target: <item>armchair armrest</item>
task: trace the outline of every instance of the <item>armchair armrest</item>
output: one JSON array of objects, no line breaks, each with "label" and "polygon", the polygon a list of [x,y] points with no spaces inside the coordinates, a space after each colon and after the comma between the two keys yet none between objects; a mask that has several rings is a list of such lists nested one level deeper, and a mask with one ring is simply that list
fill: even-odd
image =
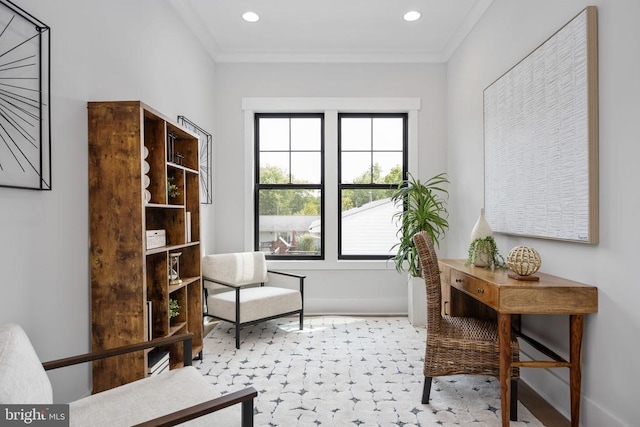
[{"label": "armchair armrest", "polygon": [[306,277],[306,275],[297,274],[293,273],[279,271],[273,270],[268,270],[269,273],[272,273],[287,276],[301,279],[305,279]]},{"label": "armchair armrest", "polygon": [[[202,279],[209,282],[214,283],[228,287],[233,288],[241,288],[246,286],[251,285],[257,284],[257,282],[253,284],[241,284],[226,282],[218,279],[214,279],[203,275]],[[291,277],[300,279],[301,287],[303,284],[303,282],[307,275],[303,275],[286,272],[271,270],[266,270],[270,273]]]},{"label": "armchair armrest", "polygon": [[306,275],[297,274],[293,273],[286,272],[273,270],[267,270],[269,274],[270,273],[276,274],[299,279],[299,289],[302,296],[304,295],[304,280],[306,277]]},{"label": "armchair armrest", "polygon": [[173,426],[234,405],[239,403],[242,405],[241,412],[241,427],[253,427],[253,399],[257,397],[257,391],[252,387],[247,388],[236,392],[227,394],[218,398],[196,405],[136,425],[133,427],[158,427]]},{"label": "armchair armrest", "polygon": [[236,288],[241,288],[248,285],[243,285],[231,283],[216,279],[211,278],[206,276],[202,276],[202,280],[205,281],[222,285],[227,287]]},{"label": "armchair armrest", "polygon": [[179,334],[168,337],[159,338],[134,344],[131,344],[101,351],[88,353],[84,354],[42,363],[44,369],[49,370],[102,359],[132,352],[174,343],[182,341],[184,346],[184,366],[192,366],[192,345],[193,333],[187,333],[185,334]]}]

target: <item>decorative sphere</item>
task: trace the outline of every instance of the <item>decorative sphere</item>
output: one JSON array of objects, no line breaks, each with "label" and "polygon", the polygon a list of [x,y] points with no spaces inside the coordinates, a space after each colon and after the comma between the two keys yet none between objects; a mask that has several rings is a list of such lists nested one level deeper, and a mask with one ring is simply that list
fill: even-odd
[{"label": "decorative sphere", "polygon": [[517,246],[509,252],[506,262],[509,269],[521,276],[526,276],[531,275],[538,271],[541,265],[541,259],[539,254],[535,249],[524,246]]}]

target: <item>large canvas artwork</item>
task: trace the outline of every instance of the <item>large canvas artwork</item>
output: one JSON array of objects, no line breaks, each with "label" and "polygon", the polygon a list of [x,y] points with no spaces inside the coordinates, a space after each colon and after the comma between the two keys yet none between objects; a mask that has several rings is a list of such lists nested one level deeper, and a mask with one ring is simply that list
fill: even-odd
[{"label": "large canvas artwork", "polygon": [[484,90],[485,196],[486,218],[495,232],[508,234],[590,243],[598,243],[598,130],[597,107],[597,23],[596,6],[589,6],[532,52]]}]

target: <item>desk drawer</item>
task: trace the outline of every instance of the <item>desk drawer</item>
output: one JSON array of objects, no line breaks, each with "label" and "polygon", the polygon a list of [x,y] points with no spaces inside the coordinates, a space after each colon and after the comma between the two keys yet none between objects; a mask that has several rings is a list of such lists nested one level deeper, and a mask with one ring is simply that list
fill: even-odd
[{"label": "desk drawer", "polygon": [[450,275],[451,275],[450,281],[451,285],[461,290],[470,295],[474,298],[495,309],[497,306],[497,289],[489,284],[456,270],[451,269]]}]

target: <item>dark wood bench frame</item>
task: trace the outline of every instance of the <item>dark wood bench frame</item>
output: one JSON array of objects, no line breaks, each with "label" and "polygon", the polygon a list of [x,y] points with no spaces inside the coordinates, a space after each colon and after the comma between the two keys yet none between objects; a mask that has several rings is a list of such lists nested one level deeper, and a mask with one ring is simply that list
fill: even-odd
[{"label": "dark wood bench frame", "polygon": [[[220,397],[147,421],[136,426],[158,426],[163,427],[176,425],[237,404],[241,404],[241,427],[253,427],[253,412],[254,400],[257,396],[257,392],[252,386],[242,390],[224,395]],[[140,343],[123,346],[111,349],[74,356],[42,363],[45,370],[49,370],[89,362],[136,351],[182,342],[183,344],[184,366],[192,366],[192,333],[186,333],[152,340]]]}]

